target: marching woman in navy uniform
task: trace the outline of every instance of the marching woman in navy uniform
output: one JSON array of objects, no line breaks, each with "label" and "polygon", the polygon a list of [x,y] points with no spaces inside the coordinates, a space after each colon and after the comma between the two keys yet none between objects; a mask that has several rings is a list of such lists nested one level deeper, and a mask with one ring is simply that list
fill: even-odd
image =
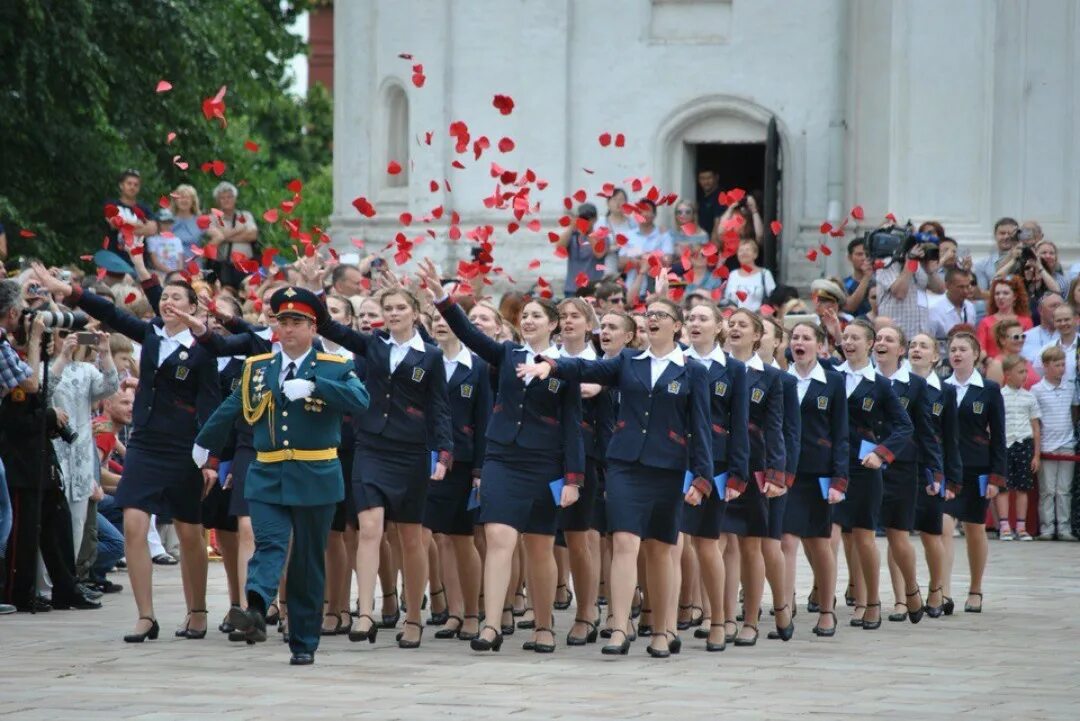
[{"label": "marching woman in navy uniform", "polygon": [[888,380],[876,372],[870,363],[869,356],[875,337],[875,331],[869,322],[859,319],[847,325],[842,334],[842,350],[847,360],[835,368],[845,377],[849,426],[849,480],[845,499],[834,508],[833,523],[841,529],[850,573],[855,585],[856,616],[851,620],[851,625],[874,631],[881,626],[879,587],[880,559],[875,540],[876,530],[880,522],[883,485],[881,468],[883,464],[892,463],[911,437],[913,425]]},{"label": "marching woman in navy uniform", "polygon": [[698,505],[713,491],[712,445],[709,424],[708,372],[701,363],[688,361],[677,342],[682,323],[681,309],[668,299],[658,299],[649,304],[646,317],[651,348],[642,354],[626,349],[617,358],[591,361],[571,357],[523,364],[517,369],[520,375],[594,383],[619,389],[621,397],[618,420],[607,451],[607,515],[613,543],[611,602],[613,642],[619,633],[622,642],[603,647],[602,654],[626,655],[630,645],[627,627],[630,622],[631,602],[636,584],[638,550],[644,546],[655,629],[647,651],[651,656],[662,659],[679,652],[682,643],[675,634],[674,549],[678,543],[682,502]]},{"label": "marching woman in navy uniform", "polygon": [[725,584],[724,624],[737,626],[734,616],[737,606],[737,592],[741,578],[744,593],[743,626],[735,633],[726,635],[738,646],[755,646],[758,636],[758,621],[765,580],[764,562],[761,547],[762,539],[770,537],[768,499],[786,493],[785,471],[786,451],[783,432],[784,414],[784,392],[781,370],[765,365],[757,351],[764,332],[764,324],[756,314],[739,308],[728,319],[728,349],[732,357],[746,364],[748,395],[748,424],[750,451],[749,469],[751,476],[738,498],[729,503],[723,520],[722,531],[729,535],[724,561],[727,568],[738,573],[728,572]]},{"label": "marching woman in navy uniform", "polygon": [[896,454],[896,458],[883,472],[883,491],[880,523],[885,529],[888,542],[888,558],[899,566],[904,583],[903,602],[898,597],[888,620],[895,622],[907,620],[918,624],[924,613],[924,600],[918,583],[914,550],[909,537],[914,525],[918,492],[925,486],[925,471],[929,470],[937,484],[943,481],[941,450],[935,438],[935,427],[931,415],[932,408],[926,382],[901,364],[908,344],[902,330],[894,326],[885,326],[878,330],[874,350],[878,372],[887,377],[913,425],[913,436]]},{"label": "marching woman in navy uniform", "polygon": [[953,561],[952,531],[957,520],[963,523],[971,578],[965,612],[982,612],[982,584],[988,553],[985,520],[989,500],[995,497],[1004,485],[1006,468],[1004,403],[999,385],[985,378],[974,368],[982,348],[971,333],[961,332],[951,336],[948,348],[953,374],[943,382],[955,388],[958,413],[958,435],[963,472],[961,487],[954,499],[946,502],[942,537],[948,538],[945,544],[946,556],[943,591],[947,611],[951,594],[951,573]]},{"label": "marching woman in navy uniform", "polygon": [[182,281],[167,283],[161,295],[161,315],[146,323],[102,298],[52,276],[41,264],[34,264],[35,276],[50,292],[67,298],[66,305],[79,307],[103,323],[142,345],[139,380],[134,407],[133,431],[128,443],[124,468],[114,500],[124,509],[125,555],[139,616],[133,633],[124,637],[127,642],[140,642],[158,637],[159,625],[154,614],[152,592],[152,565],[146,540],[151,514],[162,513],[172,518],[181,542],[182,577],[188,617],[184,638],[205,638],[207,624],[206,597],[207,557],[201,522],[201,499],[217,478],[216,470],[192,468],[189,459],[191,445],[200,426],[208,419],[221,400],[216,359],[198,344],[173,309],[193,313],[198,301],[190,285]]},{"label": "marching woman in navy uniform", "polygon": [[[773,594],[773,614],[776,621],[776,630],[768,633],[768,639],[790,640],[794,633],[794,587],[788,583],[787,564],[782,548],[783,524],[788,497],[788,493],[768,498],[769,519],[768,524],[769,534],[761,543],[766,576]],[[783,431],[785,452],[784,485],[789,489],[794,483],[799,460],[801,429],[801,417],[796,379],[782,370],[776,359],[776,352],[783,345],[784,327],[772,317],[762,317],[764,332],[758,352],[763,362],[781,371],[781,378],[783,386],[784,408]]]},{"label": "marching woman in navy uniform", "polygon": [[557,579],[553,550],[559,509],[577,502],[586,467],[581,432],[582,412],[578,383],[526,374],[522,381],[517,378],[516,366],[539,356],[558,358],[558,351],[550,342],[559,322],[557,312],[552,303],[532,298],[523,308],[520,324],[525,346],[508,341],[497,342],[476,328],[444,289],[434,264],[426,258],[419,267],[419,279],[450,327],[462,343],[499,371],[498,388],[487,431],[480,490],[480,510],[477,522],[485,525],[486,552],[483,586],[486,623],[470,646],[476,651],[500,650],[504,636],[498,625],[510,580],[513,554],[520,536],[524,537],[527,559],[528,586],[537,619],[532,638],[522,647],[541,654],[554,652],[553,608]]},{"label": "marching woman in navy uniform", "polygon": [[257,548],[250,562],[246,589],[248,609],[237,613],[237,631],[249,644],[266,640],[265,612],[277,591],[288,558],[287,582],[291,616],[287,639],[292,652],[291,665],[312,665],[319,643],[325,579],[325,547],[336,503],[344,496],[343,472],[337,456],[342,413],[360,413],[368,406],[368,393],[346,360],[337,355],[317,352],[313,347],[317,319],[326,312],[316,295],[302,288],[286,287],[275,292],[271,299],[281,343],[281,352],[254,356],[246,361],[239,387],[208,420],[195,441],[190,454],[198,466],[213,466],[218,460],[209,454],[216,452],[240,415],[253,427],[257,457],[250,467],[246,487]]},{"label": "marching woman in navy uniform", "polygon": [[714,478],[726,473],[733,481],[724,488],[718,488],[697,506],[687,504],[682,510],[682,532],[691,537],[698,561],[709,608],[705,616],[714,620],[705,634],[707,651],[722,651],[726,646],[723,620],[725,616],[724,601],[725,573],[723,554],[726,537],[720,532],[727,501],[739,495],[736,488],[745,486],[749,477],[748,394],[745,365],[726,354],[721,346],[724,319],[714,303],[696,300],[686,317],[690,345],[685,354],[707,368],[710,405],[710,423]]},{"label": "marching woman in navy uniform", "polygon": [[[939,359],[936,340],[928,334],[920,333],[910,340],[908,355],[912,374],[925,379],[934,439],[941,449],[945,479],[926,474],[926,468],[919,468],[923,476],[919,479],[914,524],[923,546],[929,571],[928,593],[925,603],[925,613],[932,618],[939,618],[944,612],[948,601],[943,595],[945,572],[945,553],[942,536],[944,504],[959,491],[963,471],[960,457],[956,391],[955,387],[941,382],[934,370]],[[890,558],[890,570],[897,599],[905,592],[901,585],[903,578],[899,568]]]},{"label": "marching woman in navy uniform", "polygon": [[395,522],[402,547],[405,597],[407,612],[405,626],[397,641],[400,648],[416,648],[420,646],[422,600],[428,577],[428,554],[422,527],[428,481],[442,481],[452,464],[453,437],[443,354],[436,347],[425,344],[416,328],[421,312],[417,298],[405,288],[391,286],[378,296],[389,337],[364,334],[328,319],[320,323],[319,332],[325,338],[353,351],[363,361],[365,380],[371,396],[371,409],[356,419],[357,430],[353,476],[353,494],[357,509],[359,538],[356,561],[360,612],[349,640],[375,642],[377,630],[372,607],[384,521]]},{"label": "marching woman in navy uniform", "polygon": [[424,527],[434,534],[443,567],[443,583],[446,590],[449,616],[444,628],[434,633],[437,639],[472,640],[479,633],[479,599],[481,579],[481,560],[473,539],[475,510],[469,507],[470,495],[480,477],[485,447],[484,435],[491,413],[492,401],[489,365],[464,347],[440,315],[433,320],[432,333],[443,354],[453,428],[455,463],[444,479],[430,482],[424,516]]},{"label": "marching woman in navy uniform", "polygon": [[[596,616],[600,564],[599,553],[599,534],[592,529],[593,517],[599,482],[598,464],[600,460],[597,428],[598,418],[610,402],[601,396],[603,388],[597,384],[583,383],[581,387],[583,419],[581,429],[586,460],[585,469],[585,481],[581,488],[578,501],[560,513],[559,526],[565,538],[577,602],[574,626],[568,631],[566,642],[568,646],[578,646],[597,641],[599,620]],[[593,360],[597,358],[592,342],[592,332],[596,323],[594,310],[584,298],[567,298],[558,305],[560,317],[560,357]]]},{"label": "marching woman in navy uniform", "polygon": [[833,505],[840,502],[848,486],[848,409],[843,376],[824,367],[817,359],[828,348],[825,330],[816,323],[799,322],[791,330],[790,348],[793,360],[787,372],[796,382],[796,398],[801,416],[799,464],[794,483],[789,490],[783,525],[782,547],[785,557],[786,588],[795,588],[795,563],[801,539],[807,551],[820,601],[818,621],[813,630],[815,635],[828,637],[835,635],[836,619],[833,607],[836,578],[836,558],[830,544]]}]

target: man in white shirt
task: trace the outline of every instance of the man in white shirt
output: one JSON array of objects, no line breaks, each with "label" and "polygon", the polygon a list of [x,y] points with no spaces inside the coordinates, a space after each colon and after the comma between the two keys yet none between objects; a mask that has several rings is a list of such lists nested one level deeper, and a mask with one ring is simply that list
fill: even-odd
[{"label": "man in white shirt", "polygon": [[1054,311],[1064,303],[1062,297],[1054,293],[1046,293],[1039,301],[1038,305],[1040,324],[1032,328],[1025,333],[1025,340],[1021,353],[1024,358],[1032,363],[1037,364],[1042,351],[1046,346],[1060,339],[1054,324]]},{"label": "man in white shirt", "polygon": [[975,305],[968,299],[973,276],[971,272],[954,266],[945,273],[946,292],[929,309],[930,330],[934,338],[940,341],[946,340],[949,332],[954,326],[965,324],[974,327],[977,323]]}]

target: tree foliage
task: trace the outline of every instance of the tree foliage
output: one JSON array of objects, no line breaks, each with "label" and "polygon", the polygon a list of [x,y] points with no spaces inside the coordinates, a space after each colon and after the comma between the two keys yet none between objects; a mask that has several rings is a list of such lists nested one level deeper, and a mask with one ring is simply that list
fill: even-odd
[{"label": "tree foliage", "polygon": [[[11,0],[0,4],[0,206],[0,218],[7,227],[11,254],[38,255],[52,261],[68,261],[99,248],[105,231],[101,202],[115,196],[117,173],[128,167],[139,168],[144,182],[140,199],[155,209],[158,199],[185,181],[197,187],[204,209],[210,205],[210,189],[224,178],[240,187],[239,205],[258,215],[292,194],[284,188],[291,179],[320,179],[315,188],[307,188],[292,217],[302,216],[304,225],[324,223],[330,211],[329,178],[332,125],[331,100],[319,85],[303,100],[289,95],[288,59],[305,50],[302,40],[287,30],[306,3],[275,0],[62,0]],[[201,103],[226,85],[226,125],[204,117]],[[216,159],[228,166],[221,178],[199,166]],[[283,230],[263,228],[262,239],[275,244],[284,241]],[[33,230],[36,238],[21,240],[14,228]],[[173,84],[168,92],[155,92],[162,78]],[[190,165],[184,171],[173,161],[177,154]],[[257,153],[244,148],[247,140],[259,145]]]}]

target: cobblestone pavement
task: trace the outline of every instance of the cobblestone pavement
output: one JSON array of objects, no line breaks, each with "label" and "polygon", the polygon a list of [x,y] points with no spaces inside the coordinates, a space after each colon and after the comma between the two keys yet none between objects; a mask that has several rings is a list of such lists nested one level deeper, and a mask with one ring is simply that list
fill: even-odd
[{"label": "cobblestone pavement", "polygon": [[[345,637],[325,638],[314,667],[289,667],[287,647],[275,639],[256,647],[230,643],[214,629],[228,606],[221,564],[211,564],[211,634],[203,641],[176,640],[171,633],[183,618],[178,568],[155,569],[157,607],[163,638],[137,646],[120,642],[136,617],[130,591],[107,597],[104,610],[0,617],[0,719],[205,719],[211,713],[221,719],[364,718],[391,719],[623,719],[659,717],[757,719],[929,719],[962,716],[1019,721],[1078,718],[1080,702],[1080,624],[1076,615],[1080,589],[1080,543],[992,543],[984,614],[961,612],[967,580],[961,545],[953,591],[959,606],[955,616],[913,624],[887,622],[876,633],[848,627],[850,609],[839,608],[840,630],[834,639],[820,639],[809,633],[814,619],[804,611],[809,569],[800,559],[797,632],[791,643],[764,640],[771,619],[764,617],[759,646],[706,654],[702,642],[685,633],[683,653],[665,662],[649,659],[640,640],[625,659],[601,657],[598,646],[568,649],[561,641],[572,620],[572,611],[558,613],[559,649],[550,657],[520,651],[526,631],[509,638],[501,654],[475,655],[463,642],[434,640],[428,627],[421,650],[397,650],[392,632],[382,632],[376,645],[350,644]],[[127,585],[123,573],[112,578]]]}]

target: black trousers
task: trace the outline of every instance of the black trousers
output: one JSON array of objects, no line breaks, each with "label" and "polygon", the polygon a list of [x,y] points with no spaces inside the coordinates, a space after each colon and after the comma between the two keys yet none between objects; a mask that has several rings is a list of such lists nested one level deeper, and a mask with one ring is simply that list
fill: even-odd
[{"label": "black trousers", "polygon": [[22,608],[29,607],[36,595],[37,577],[37,556],[40,551],[53,585],[53,599],[66,600],[76,596],[75,563],[72,538],[70,512],[61,489],[40,490],[9,487],[13,513],[13,526],[8,546],[5,572],[8,602]]}]

